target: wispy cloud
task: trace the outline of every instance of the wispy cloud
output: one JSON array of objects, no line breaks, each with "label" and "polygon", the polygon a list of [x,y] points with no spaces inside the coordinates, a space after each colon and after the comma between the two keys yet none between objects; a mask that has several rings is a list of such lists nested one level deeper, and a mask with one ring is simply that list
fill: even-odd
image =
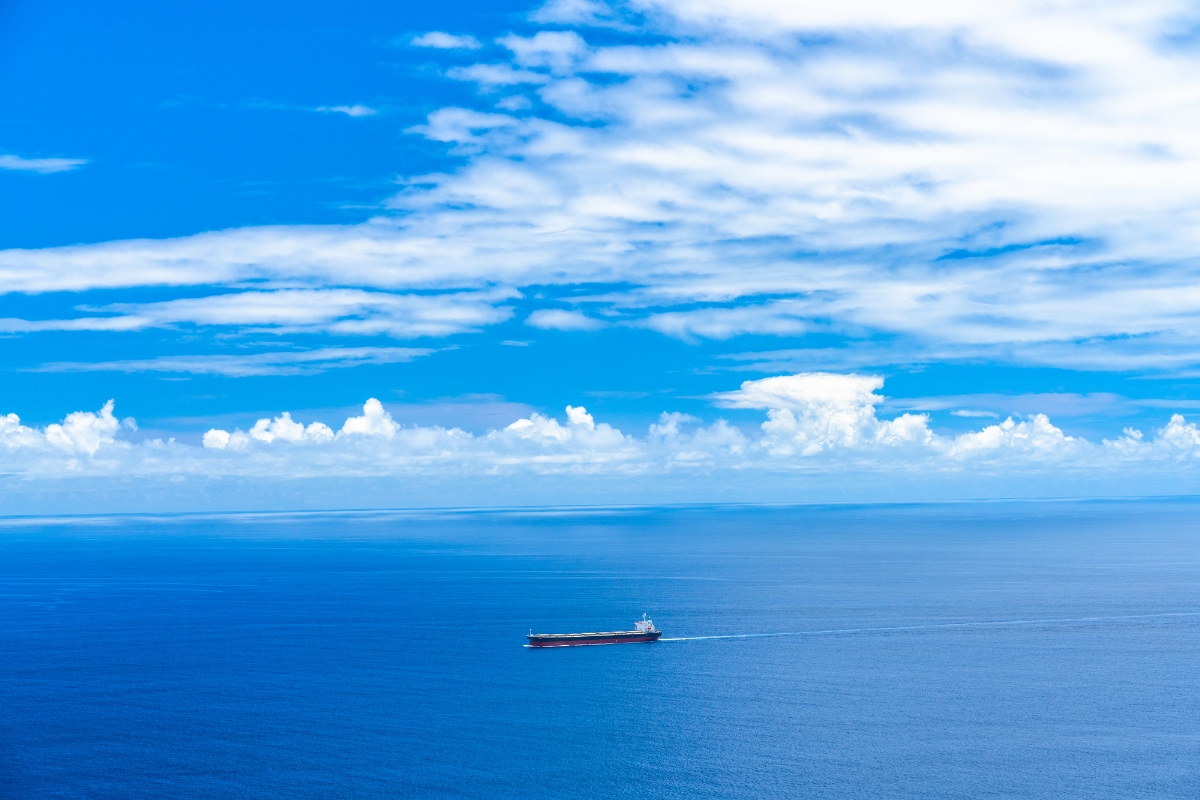
[{"label": "wispy cloud", "polygon": [[526,324],[537,328],[549,330],[578,331],[587,331],[596,330],[605,326],[604,322],[587,316],[581,312],[557,309],[543,309],[533,312],[526,320]]},{"label": "wispy cloud", "polygon": [[323,348],[309,351],[219,355],[164,356],[150,359],[100,362],[53,362],[44,364],[30,371],[39,372],[150,372],[243,377],[274,375],[302,375],[315,374],[333,369],[349,368],[363,365],[401,363],[432,354],[434,350],[423,348],[397,348],[364,347],[360,348]]},{"label": "wispy cloud", "polygon": [[[406,291],[601,283],[624,286],[591,313],[690,340],[756,334],[792,336],[814,329],[904,344],[888,354],[909,361],[981,357],[1091,369],[1194,369],[1200,357],[1200,277],[1194,208],[1200,207],[1200,152],[1193,143],[1200,124],[1200,63],[1163,44],[1180,8],[1172,2],[1023,4],[841,3],[643,2],[619,8],[579,1],[549,3],[534,17],[555,27],[502,38],[509,56],[447,69],[448,76],[490,88],[522,84],[540,102],[520,115],[494,113],[494,96],[481,96],[480,108],[441,108],[410,132],[449,144],[464,165],[449,174],[414,176],[387,206],[396,215],[359,226],[252,228],[171,240],[0,252],[0,291],[65,291],[99,287],[266,282]],[[616,45],[589,29],[630,11],[622,23],[643,26]],[[464,45],[450,34],[425,34],[431,47]]]},{"label": "wispy cloud", "polygon": [[508,64],[477,64],[466,67],[457,67],[447,71],[450,77],[460,80],[475,82],[485,87],[508,86],[527,84],[545,84],[550,83],[550,78],[541,72],[515,68]]},{"label": "wispy cloud", "polygon": [[365,117],[377,115],[377,110],[368,106],[359,104],[349,105],[319,106],[315,110],[319,112],[343,114],[352,117]]},{"label": "wispy cloud", "polygon": [[797,335],[807,332],[813,327],[809,321],[812,309],[811,304],[792,301],[778,301],[773,303],[744,305],[733,307],[652,313],[641,322],[643,326],[686,341],[701,339],[728,339],[742,334]]},{"label": "wispy cloud", "polygon": [[596,26],[612,25],[618,16],[612,7],[598,0],[549,0],[531,15],[533,21],[542,23]]},{"label": "wispy cloud", "polygon": [[438,31],[433,31],[414,37],[410,43],[415,46],[439,49],[463,49],[472,50],[479,49],[482,45],[475,37],[468,35],[455,35]]},{"label": "wispy cloud", "polygon": [[46,174],[70,171],[78,168],[88,163],[88,159],[46,158],[23,158],[19,156],[10,154],[0,155],[0,169],[12,171],[22,171]]},{"label": "wispy cloud", "polygon": [[[1001,417],[1011,415],[1027,416],[1042,413],[1055,417],[1075,418],[1089,416],[1116,418],[1137,414],[1141,408],[1152,407],[1160,401],[1136,400],[1112,393],[1096,392],[1092,393],[1044,393],[1000,394],[994,393],[950,394],[931,397],[889,398],[885,404],[891,409],[923,411],[951,411],[952,416],[967,417]],[[1165,406],[1174,410],[1194,407],[1186,401],[1174,404],[1167,402]]]},{"label": "wispy cloud", "polygon": [[512,315],[512,308],[501,304],[520,295],[512,290],[499,289],[482,291],[420,294],[397,294],[345,289],[309,290],[295,289],[266,292],[247,291],[145,304],[118,304],[79,308],[94,315],[65,319],[30,320],[0,317],[0,332],[72,331],[127,331],[186,324],[206,326],[230,326],[242,329],[282,333],[321,332],[345,335],[383,335],[402,339],[434,337],[477,331],[480,327],[504,321]]}]

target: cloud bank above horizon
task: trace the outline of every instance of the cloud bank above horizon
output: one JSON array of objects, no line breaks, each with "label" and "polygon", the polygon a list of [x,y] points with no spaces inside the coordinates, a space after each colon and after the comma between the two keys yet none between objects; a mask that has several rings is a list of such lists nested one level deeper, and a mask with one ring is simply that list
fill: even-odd
[{"label": "cloud bank above horizon", "polygon": [[248,476],[286,480],[305,477],[392,476],[443,474],[462,480],[474,475],[598,475],[628,478],[674,472],[728,473],[755,471],[813,473],[910,470],[1017,469],[1035,472],[1102,470],[1134,477],[1163,470],[1194,470],[1200,461],[1200,428],[1177,413],[1151,437],[1128,427],[1119,439],[1096,442],[1063,434],[1043,413],[1000,422],[950,437],[930,430],[928,415],[906,413],[889,420],[877,417],[882,377],[856,374],[806,373],[743,381],[739,389],[712,397],[717,407],[761,409],[768,417],[756,430],[740,428],[721,418],[707,424],[689,415],[667,411],[639,437],[597,420],[582,406],[566,406],[565,421],[535,413],[478,436],[458,428],[398,424],[377,398],[367,399],[360,415],[347,418],[336,431],[323,421],[300,422],[288,412],[259,420],[247,431],[210,428],[199,446],[153,438],[134,443],[121,434],[138,430],[134,419],[117,420],[111,399],[99,412],[76,412],[43,428],[25,427],[14,413],[0,419],[0,456],[5,476],[22,478],[125,477],[144,475],[189,477]]}]

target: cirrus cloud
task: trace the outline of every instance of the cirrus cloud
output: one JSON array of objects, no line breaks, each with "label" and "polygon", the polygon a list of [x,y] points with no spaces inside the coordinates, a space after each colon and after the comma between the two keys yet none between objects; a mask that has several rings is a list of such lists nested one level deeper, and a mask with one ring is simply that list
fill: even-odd
[{"label": "cirrus cloud", "polygon": [[24,158],[11,154],[2,154],[0,158],[0,169],[9,171],[32,172],[40,174],[48,174],[71,171],[89,163],[87,159],[49,158]]},{"label": "cirrus cloud", "polygon": [[587,316],[581,312],[561,309],[541,309],[532,313],[526,320],[526,324],[536,328],[551,330],[574,331],[587,331],[596,330],[605,326],[604,322]]},{"label": "cirrus cloud", "polygon": [[455,35],[438,31],[433,31],[415,37],[410,41],[413,46],[440,49],[466,49],[470,50],[479,49],[482,45],[475,37],[468,35]]},{"label": "cirrus cloud", "polygon": [[403,339],[440,336],[477,331],[484,326],[503,322],[511,316],[512,308],[500,304],[521,295],[513,289],[494,289],[482,291],[418,294],[401,294],[345,289],[286,289],[274,291],[245,291],[143,304],[120,303],[79,309],[94,315],[63,319],[31,320],[0,317],[0,332],[68,330],[126,331],[186,324],[201,326],[235,326],[246,330],[282,333],[321,332],[348,335],[383,335]]},{"label": "cirrus cloud", "polygon": [[272,375],[313,375],[332,369],[357,367],[364,365],[402,363],[436,352],[427,348],[394,348],[364,347],[360,348],[320,348],[312,350],[240,354],[162,356],[150,359],[132,359],[102,362],[49,362],[31,370],[37,372],[148,372],[245,377]]},{"label": "cirrus cloud", "polygon": [[[1176,0],[976,4],[848,2],[834,4],[681,0],[606,3],[550,2],[532,16],[533,27],[498,40],[509,55],[447,68],[446,77],[480,87],[478,107],[439,108],[408,132],[448,145],[463,165],[450,172],[407,177],[380,217],[358,226],[276,226],[216,232],[175,239],[0,252],[0,292],[78,291],[101,287],[265,284],[403,292],[602,283],[620,287],[604,297],[603,317],[692,340],[752,334],[790,336],[814,329],[902,342],[892,362],[972,358],[1094,368],[1184,370],[1198,366],[1200,347],[1200,154],[1193,135],[1200,122],[1200,62],[1178,45],[1178,31],[1195,22],[1193,8]],[[461,37],[432,32],[413,41],[437,49],[472,45]],[[493,90],[503,85],[521,92],[502,100],[514,113],[495,113]],[[613,25],[627,29],[619,43],[593,29]]]},{"label": "cirrus cloud", "polygon": [[377,110],[368,106],[360,104],[346,105],[323,106],[317,107],[315,111],[326,113],[337,113],[352,117],[362,117],[373,116],[377,114]]}]

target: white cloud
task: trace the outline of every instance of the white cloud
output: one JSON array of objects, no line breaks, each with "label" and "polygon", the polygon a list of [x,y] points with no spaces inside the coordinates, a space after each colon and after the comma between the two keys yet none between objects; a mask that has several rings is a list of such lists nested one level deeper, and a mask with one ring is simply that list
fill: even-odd
[{"label": "white cloud", "polygon": [[602,25],[610,21],[616,16],[610,6],[598,0],[550,0],[531,15],[533,22],[557,24]]},{"label": "white cloud", "polygon": [[961,456],[1003,449],[1026,451],[1036,453],[1053,453],[1070,446],[1075,440],[1053,425],[1045,414],[1038,414],[1027,420],[1016,422],[1010,417],[1000,424],[988,426],[980,431],[962,434],[956,438],[951,449],[952,456]]},{"label": "white cloud", "polygon": [[[0,419],[0,444],[8,451],[30,451],[39,456],[45,455],[48,451],[61,453],[68,459],[62,466],[74,470],[78,463],[74,457],[78,455],[94,456],[103,448],[127,448],[128,444],[114,439],[121,423],[113,415],[114,401],[110,400],[97,412],[78,411],[67,415],[61,423],[53,423],[40,430],[22,425],[17,414],[10,413]],[[135,427],[135,423],[129,419],[130,427]]]},{"label": "white cloud", "polygon": [[38,158],[28,159],[10,154],[0,155],[0,169],[12,171],[23,171],[47,174],[70,171],[87,164],[89,160],[83,159],[49,158]]},{"label": "white cloud", "polygon": [[328,426],[320,422],[313,422],[306,427],[292,420],[289,412],[284,411],[282,415],[271,420],[263,419],[258,420],[249,433],[250,438],[265,442],[271,442],[277,439],[290,442],[311,441],[320,442],[329,441],[334,438],[334,433]]},{"label": "white cloud", "polygon": [[729,408],[780,409],[806,411],[816,406],[835,408],[861,408],[873,406],[885,399],[874,392],[884,387],[884,380],[877,376],[845,375],[830,373],[803,373],[742,382],[739,390],[716,394],[713,399],[718,406]]},{"label": "white cloud", "polygon": [[[484,141],[480,138],[483,134],[512,128],[520,124],[516,118],[501,114],[483,113],[461,108],[444,108],[429,115],[427,125],[413,127],[410,132],[419,133],[435,141],[450,142],[466,145]],[[429,180],[437,180],[440,176],[434,176]]]},{"label": "white cloud", "polygon": [[521,95],[512,95],[503,98],[496,103],[497,107],[510,111],[518,111],[531,108],[533,103],[527,98]]},{"label": "white cloud", "polygon": [[317,421],[306,426],[292,419],[290,412],[285,412],[273,419],[263,418],[258,420],[248,433],[237,429],[231,433],[221,429],[211,429],[203,435],[202,444],[204,448],[214,450],[242,450],[253,442],[270,443],[277,441],[293,443],[329,443],[339,436],[365,436],[393,439],[400,427],[377,399],[371,398],[364,405],[362,416],[348,418],[337,435],[327,424]]},{"label": "white cloud", "polygon": [[102,445],[113,443],[119,424],[113,415],[114,401],[109,399],[99,412],[75,412],[67,415],[62,423],[48,425],[44,432],[47,441],[54,446],[70,452],[76,452],[94,455]]},{"label": "white cloud", "polygon": [[19,416],[14,413],[9,413],[0,418],[0,443],[4,444],[6,448],[11,449],[19,447],[30,447],[39,441],[39,433],[32,429],[21,424]]},{"label": "white cloud", "polygon": [[587,43],[575,32],[550,32],[542,31],[531,37],[523,37],[512,35],[501,38],[498,42],[511,51],[517,64],[527,68],[547,68],[556,73],[565,73],[581,61],[588,51]]},{"label": "white cloud", "polygon": [[470,50],[479,49],[482,45],[475,37],[468,35],[455,35],[438,31],[433,31],[414,37],[410,43],[415,46],[439,49],[466,49]]},{"label": "white cloud", "polygon": [[427,348],[394,348],[364,347],[360,348],[320,348],[313,350],[221,355],[164,356],[149,359],[102,362],[49,362],[31,371],[41,372],[88,372],[101,371],[135,373],[141,372],[182,373],[200,375],[219,375],[229,377],[243,377],[273,375],[311,375],[334,369],[373,364],[403,363],[436,352]]},{"label": "white cloud", "polygon": [[393,438],[399,427],[394,421],[389,413],[384,410],[381,403],[374,397],[365,402],[362,416],[348,418],[342,427],[341,432],[348,435],[378,436],[388,439]]},{"label": "white cloud", "polygon": [[534,413],[481,435],[436,425],[400,425],[376,398],[366,401],[361,415],[348,417],[337,430],[322,421],[299,422],[288,412],[259,420],[247,431],[212,428],[203,435],[202,448],[155,439],[133,444],[120,438],[111,400],[98,412],[77,412],[41,429],[23,425],[14,413],[0,419],[0,466],[5,474],[31,478],[70,475],[108,475],[129,478],[171,475],[255,475],[283,482],[292,478],[406,475],[437,476],[580,474],[647,477],[644,487],[653,487],[658,476],[695,471],[718,475],[734,491],[756,482],[755,474],[805,472],[856,481],[856,476],[924,472],[935,485],[939,474],[1001,470],[1001,474],[1074,473],[1086,480],[1103,475],[1142,478],[1200,463],[1200,434],[1195,423],[1175,414],[1151,439],[1128,427],[1120,438],[1094,443],[1065,433],[1041,413],[953,436],[932,433],[924,415],[904,414],[887,420],[876,416],[883,381],[875,376],[813,373],[746,381],[739,389],[714,398],[726,407],[763,410],[767,419],[754,431],[743,430],[720,418],[708,425],[685,414],[666,413],[640,437],[597,420],[582,406],[567,406],[564,419]]},{"label": "white cloud", "polygon": [[877,420],[874,406],[885,399],[873,392],[883,387],[883,379],[876,376],[842,375],[827,373],[806,373],[744,382],[739,390],[714,396],[717,404],[731,408],[752,408],[767,409],[769,419],[763,426],[771,452],[778,455],[800,454],[808,457],[830,448],[913,443],[928,444],[934,440],[926,415],[905,414],[890,421]]},{"label": "white cloud", "polygon": [[659,422],[651,425],[649,429],[651,439],[676,440],[681,434],[681,429],[684,425],[701,422],[697,417],[679,412],[664,412],[660,415]]},{"label": "white cloud", "polygon": [[516,69],[507,64],[478,64],[465,67],[457,67],[446,72],[449,77],[459,80],[474,82],[486,87],[511,86],[526,84],[544,84],[550,81],[549,77],[539,72],[523,69]]},{"label": "white cloud", "polygon": [[618,17],[603,3],[574,1],[548,3],[533,17],[556,28],[502,39],[512,58],[454,68],[446,74],[491,88],[527,84],[541,102],[522,117],[458,108],[439,109],[412,132],[450,145],[465,163],[450,174],[412,176],[388,205],[393,214],[359,226],[280,226],[227,231],[177,239],[0,252],[0,291],[68,291],[119,286],[269,283],[404,291],[599,283],[629,287],[609,294],[605,316],[684,338],[726,338],[745,333],[793,335],[814,325],[905,343],[890,355],[908,361],[978,357],[1101,369],[1186,369],[1200,362],[1200,147],[1200,63],[1165,39],[1190,11],[1180,2],[885,3],[863,0],[832,4],[676,0],[622,4],[642,33],[610,45],[586,28]]},{"label": "white cloud", "polygon": [[350,105],[321,106],[316,108],[317,112],[343,114],[352,117],[360,117],[373,116],[377,114],[377,110],[365,105],[358,104]]},{"label": "white cloud", "polygon": [[270,419],[259,419],[247,434],[239,429],[231,433],[221,429],[209,429],[202,438],[202,446],[207,449],[222,450],[228,448],[234,450],[243,450],[254,441],[268,443],[277,441],[295,443],[307,442],[312,443],[324,443],[334,439],[335,435],[331,428],[320,422],[314,422],[306,426],[293,421],[289,412],[283,412],[280,416]]},{"label": "white cloud", "polygon": [[528,441],[543,445],[572,445],[594,451],[622,450],[632,442],[620,432],[606,423],[597,424],[583,406],[575,407],[567,405],[566,409],[567,425],[562,425],[555,419],[533,414],[528,418],[520,419],[498,432],[493,432],[489,436],[492,440],[511,443],[515,441]]},{"label": "white cloud", "polygon": [[202,436],[202,446],[209,449],[224,449],[230,444],[231,438],[231,434],[225,430],[217,429],[211,429]]},{"label": "white cloud", "polygon": [[[1159,435],[1159,439],[1174,448],[1188,451],[1200,446],[1200,431],[1198,431],[1196,423],[1186,423],[1183,415],[1175,414],[1171,418],[1168,424]],[[1140,440],[1142,436],[1138,435],[1136,439]],[[1132,436],[1128,431],[1126,436]]]},{"label": "white cloud", "polygon": [[286,289],[275,291],[245,291],[152,303],[134,304],[122,303],[80,310],[107,315],[48,320],[0,319],[0,332],[26,332],[56,330],[86,330],[125,331],[185,324],[212,326],[235,326],[245,329],[283,333],[322,332],[346,335],[384,335],[402,339],[476,332],[480,327],[504,321],[512,315],[512,308],[498,304],[520,295],[512,289],[426,294],[397,294],[349,289]]},{"label": "white cloud", "polygon": [[664,334],[687,341],[693,341],[700,338],[723,340],[742,334],[788,335],[800,335],[812,327],[801,310],[796,308],[797,304],[789,301],[780,301],[775,303],[727,308],[710,308],[688,311],[653,313],[640,324]]},{"label": "white cloud", "polygon": [[[731,459],[734,465],[745,466],[744,461],[739,465],[738,460],[744,457],[750,442],[742,432],[722,419],[707,427],[699,426],[700,420],[690,415],[674,412],[664,412],[656,423],[649,427],[646,445],[664,464],[667,469],[678,468],[689,469],[712,468],[724,461],[727,467]],[[689,433],[687,427],[698,426]]]},{"label": "white cloud", "polygon": [[596,330],[604,326],[603,322],[587,316],[581,312],[557,309],[543,309],[532,312],[526,320],[526,324],[539,329],[573,331],[585,331]]}]

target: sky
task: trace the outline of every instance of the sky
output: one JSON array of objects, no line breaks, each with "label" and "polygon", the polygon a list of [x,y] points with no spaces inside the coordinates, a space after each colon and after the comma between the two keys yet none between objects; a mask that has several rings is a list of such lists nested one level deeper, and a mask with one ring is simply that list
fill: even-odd
[{"label": "sky", "polygon": [[1200,429],[1200,15],[1189,2],[772,2],[768,0],[551,0],[547,3],[106,3],[13,0],[0,8],[0,505],[7,513],[700,502],[851,502],[1196,493]]}]

